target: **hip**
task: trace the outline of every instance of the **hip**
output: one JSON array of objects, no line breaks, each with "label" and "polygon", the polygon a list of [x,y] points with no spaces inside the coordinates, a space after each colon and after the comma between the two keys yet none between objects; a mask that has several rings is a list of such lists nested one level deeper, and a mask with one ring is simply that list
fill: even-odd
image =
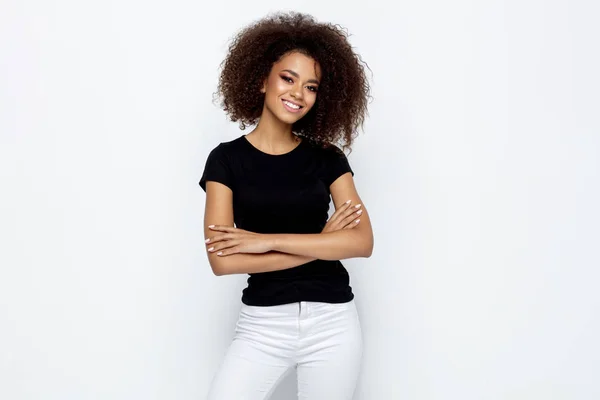
[{"label": "hip", "polygon": [[335,338],[336,341],[360,341],[362,337],[360,322],[355,300],[342,303],[334,303],[303,301],[271,306],[255,306],[242,303],[242,305],[236,327],[236,337],[264,341],[277,341],[281,343],[286,343],[291,347],[298,345],[305,345],[313,341],[321,341]]}]

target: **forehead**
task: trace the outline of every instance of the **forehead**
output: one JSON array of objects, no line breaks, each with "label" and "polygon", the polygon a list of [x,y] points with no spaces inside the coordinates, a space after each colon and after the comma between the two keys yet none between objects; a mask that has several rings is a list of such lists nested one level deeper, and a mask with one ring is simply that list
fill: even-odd
[{"label": "forehead", "polygon": [[273,71],[278,72],[284,69],[288,69],[296,72],[301,76],[307,79],[319,79],[321,74],[321,69],[319,64],[317,61],[310,57],[298,52],[293,52],[285,55],[277,62],[274,65]]}]

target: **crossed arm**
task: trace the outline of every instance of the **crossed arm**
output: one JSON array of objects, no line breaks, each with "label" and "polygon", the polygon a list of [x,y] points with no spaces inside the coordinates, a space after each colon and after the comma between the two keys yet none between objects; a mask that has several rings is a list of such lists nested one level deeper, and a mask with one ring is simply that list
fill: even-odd
[{"label": "crossed arm", "polygon": [[[347,172],[330,185],[330,191],[337,211],[349,199],[352,205],[361,205],[360,223],[352,228],[316,234],[259,234],[233,228],[232,192],[227,186],[211,181],[207,182],[206,191],[205,225],[204,229],[208,256],[211,267],[215,275],[265,272],[286,269],[301,265],[316,259],[331,260],[339,260],[357,257],[371,257],[374,241],[369,215],[356,190],[352,175]],[[227,242],[234,243],[239,244],[232,247],[225,247]]]}]

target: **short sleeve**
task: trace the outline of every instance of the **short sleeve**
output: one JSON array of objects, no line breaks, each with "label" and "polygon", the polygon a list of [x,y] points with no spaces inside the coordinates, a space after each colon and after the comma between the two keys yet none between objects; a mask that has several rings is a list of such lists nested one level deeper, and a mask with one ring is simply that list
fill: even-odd
[{"label": "short sleeve", "polygon": [[336,146],[332,146],[325,150],[326,154],[326,160],[325,167],[324,180],[327,186],[328,187],[336,180],[341,176],[346,173],[350,172],[354,177],[354,173],[346,156],[340,148]]},{"label": "short sleeve", "polygon": [[206,161],[204,170],[199,183],[202,189],[206,192],[206,181],[215,181],[224,184],[233,190],[233,181],[232,170],[227,158],[223,144],[221,143],[210,152]]}]

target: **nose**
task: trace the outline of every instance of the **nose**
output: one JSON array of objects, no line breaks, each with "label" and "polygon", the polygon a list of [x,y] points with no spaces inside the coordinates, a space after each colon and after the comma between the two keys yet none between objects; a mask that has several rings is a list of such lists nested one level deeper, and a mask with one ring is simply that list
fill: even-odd
[{"label": "nose", "polygon": [[300,99],[302,98],[302,90],[301,86],[295,85],[291,90],[290,94],[295,98]]}]

